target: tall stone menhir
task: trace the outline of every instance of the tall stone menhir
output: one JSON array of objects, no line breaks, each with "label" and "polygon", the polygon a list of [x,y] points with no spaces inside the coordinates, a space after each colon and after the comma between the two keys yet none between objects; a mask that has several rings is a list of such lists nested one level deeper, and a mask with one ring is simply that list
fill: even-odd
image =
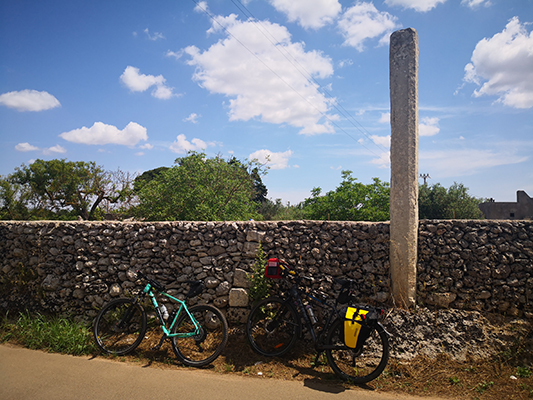
[{"label": "tall stone menhir", "polygon": [[418,36],[416,30],[409,28],[394,32],[390,38],[390,85],[391,107],[391,184],[390,207],[390,260],[392,291],[392,296],[397,306],[408,307],[415,305],[418,223]]}]

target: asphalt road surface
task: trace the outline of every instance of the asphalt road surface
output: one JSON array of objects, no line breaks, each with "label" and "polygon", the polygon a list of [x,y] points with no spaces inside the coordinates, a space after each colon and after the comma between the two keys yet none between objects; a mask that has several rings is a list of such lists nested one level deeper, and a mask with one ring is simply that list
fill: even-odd
[{"label": "asphalt road surface", "polygon": [[[382,394],[359,388],[349,389],[313,382],[287,381],[256,377],[244,377],[232,375],[219,374],[204,370],[193,369],[187,370],[159,369],[155,367],[135,365],[93,357],[78,357],[47,353],[8,345],[0,345],[0,400],[19,400],[106,399],[111,399],[200,400],[281,400],[285,399],[296,400],[345,400],[407,400],[420,398],[386,393]],[[423,400],[437,400],[426,398]]]}]

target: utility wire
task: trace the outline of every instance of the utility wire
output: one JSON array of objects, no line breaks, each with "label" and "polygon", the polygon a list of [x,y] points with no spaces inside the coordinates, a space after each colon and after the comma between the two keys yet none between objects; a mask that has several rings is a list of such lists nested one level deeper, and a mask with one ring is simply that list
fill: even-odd
[{"label": "utility wire", "polygon": [[[275,38],[258,20],[239,0],[231,0],[234,5],[249,18],[255,27],[294,68],[312,85],[317,87],[326,97],[332,100],[333,96],[325,90],[307,70],[300,64],[298,60],[289,53],[284,46],[279,46],[280,41]],[[235,36],[224,26],[205,8],[196,0],[191,0],[196,4],[197,8],[205,13],[208,17],[251,54],[288,87],[317,111],[329,122],[353,140],[373,154],[374,156],[379,157],[379,155],[355,138],[326,114],[319,109],[267,64],[253,51]],[[335,109],[342,115],[361,133],[366,137],[377,147],[386,153],[388,149],[374,142],[365,128],[341,105],[335,100],[332,104]]]},{"label": "utility wire", "polygon": [[[249,18],[250,18],[256,27],[287,60],[308,82],[312,84],[314,83],[325,96],[327,98],[333,99],[335,97],[325,89],[306,69],[284,46],[278,46],[279,40],[271,34],[268,30],[247,8],[240,0],[231,0],[234,5]],[[332,103],[334,108],[342,115],[356,128],[373,143],[383,151],[388,151],[386,148],[374,142],[370,136],[370,133],[341,105],[336,101]]]}]

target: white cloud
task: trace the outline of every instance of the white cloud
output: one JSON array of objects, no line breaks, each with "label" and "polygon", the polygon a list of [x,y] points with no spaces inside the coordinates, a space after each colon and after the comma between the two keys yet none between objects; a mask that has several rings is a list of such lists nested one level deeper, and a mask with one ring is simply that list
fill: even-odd
[{"label": "white cloud", "polygon": [[433,136],[439,133],[440,132],[440,128],[438,126],[440,119],[435,117],[424,117],[419,124],[419,136]]},{"label": "white cloud", "polygon": [[157,76],[141,74],[138,68],[128,66],[120,77],[120,79],[129,90],[133,92],[143,92],[154,86],[155,87],[151,94],[154,97],[161,99],[170,99],[173,95],[173,89],[165,85],[166,79],[161,75]]},{"label": "white cloud", "polygon": [[140,141],[146,141],[148,138],[146,128],[134,122],[130,122],[123,130],[119,130],[117,127],[99,122],[95,122],[91,128],[84,127],[67,132],[61,133],[59,136],[65,140],[76,143],[92,145],[98,145],[115,144],[133,147]]},{"label": "white cloud", "polygon": [[194,9],[195,12],[201,13],[209,11],[209,9],[206,1],[198,1]]},{"label": "white cloud", "polygon": [[[307,74],[318,80],[329,77],[333,74],[332,61],[316,51],[305,52],[303,43],[292,43],[290,34],[285,27],[266,21],[260,23],[278,42],[274,45],[258,30],[254,21],[240,22],[234,14],[227,17],[215,17],[216,21],[208,32],[223,34],[223,38],[203,52],[193,45],[182,50],[189,56],[188,64],[196,68],[193,78],[204,88],[213,93],[222,94],[230,98],[229,107],[229,121],[248,120],[258,118],[262,121],[275,124],[287,124],[300,128],[300,134],[317,134],[334,132],[331,124],[322,120],[328,112],[334,99],[329,99],[319,92],[316,84],[307,79]],[[293,66],[302,65],[306,72],[305,76]]]},{"label": "white cloud", "polygon": [[342,7],[338,0],[304,0],[300,1],[294,0],[270,0],[270,3],[280,12],[286,14],[290,22],[296,22],[306,29],[318,29],[332,22],[341,11]]},{"label": "white cloud", "polygon": [[391,136],[390,135],[384,136],[371,135],[370,138],[376,145],[388,148],[390,147],[391,140]]},{"label": "white cloud", "polygon": [[43,153],[46,155],[48,155],[54,153],[58,153],[62,154],[66,153],[66,149],[63,147],[59,145],[57,145],[49,148],[43,149]]},{"label": "white cloud", "polygon": [[144,32],[147,36],[149,40],[155,41],[161,39],[165,39],[164,35],[163,34],[158,32],[154,32],[152,35],[147,27],[144,31]]},{"label": "white cloud", "polygon": [[173,143],[169,147],[172,152],[177,153],[186,153],[189,151],[201,151],[206,149],[210,145],[212,146],[213,144],[208,144],[202,140],[197,138],[192,139],[189,143],[184,134],[180,134]]},{"label": "white cloud", "polygon": [[467,149],[452,149],[454,150],[430,151],[421,151],[419,155],[420,164],[424,166],[425,170],[431,171],[431,176],[438,176],[441,178],[455,177],[471,175],[485,169],[498,166],[520,163],[526,161],[528,157],[519,156],[513,152],[498,152],[491,150]]},{"label": "white cloud", "polygon": [[42,111],[52,109],[61,106],[60,102],[52,95],[44,91],[28,90],[24,90],[20,91],[16,91],[5,93],[0,96],[0,105],[15,109],[19,111]]},{"label": "white cloud", "polygon": [[390,112],[385,112],[387,113],[381,113],[381,116],[378,122],[381,123],[385,123],[390,124]]},{"label": "white cloud", "polygon": [[34,151],[41,150],[37,147],[29,144],[30,143],[25,142],[24,143],[20,143],[15,146],[15,150],[22,152]]},{"label": "white cloud", "polygon": [[390,162],[391,164],[390,157],[390,151],[386,151],[388,152],[380,152],[379,157],[374,159],[369,162],[372,164],[374,164],[378,166],[378,168],[386,168],[390,167]]},{"label": "white cloud", "polygon": [[257,159],[259,163],[267,165],[271,170],[285,169],[289,167],[288,163],[290,158],[293,153],[291,150],[276,153],[266,149],[261,149],[250,154],[248,158],[251,160]]},{"label": "white cloud", "polygon": [[46,148],[42,149],[38,147],[32,145],[26,142],[22,143],[20,143],[15,146],[15,150],[22,152],[37,151],[42,151],[43,155],[47,155],[55,153],[66,153],[66,149],[59,145],[53,146],[49,148]]},{"label": "white cloud", "polygon": [[190,123],[196,124],[198,122],[198,118],[199,118],[202,116],[195,113],[191,113],[188,117],[183,120],[183,121],[188,122],[192,122]]},{"label": "white cloud", "polygon": [[174,96],[173,95],[172,88],[170,88],[164,85],[158,85],[153,91],[152,93],[151,93],[153,97],[164,100],[169,99]]},{"label": "white cloud", "polygon": [[349,66],[353,65],[353,61],[350,59],[346,59],[338,62],[339,69],[340,68],[344,68],[345,66]]},{"label": "white cloud", "polygon": [[503,31],[496,34],[491,38],[484,38],[476,45],[471,58],[471,62],[465,66],[465,72],[464,81],[474,83],[478,85],[485,81],[479,89],[474,91],[474,96],[493,95],[501,96],[497,99],[507,106],[518,108],[533,108],[533,32],[528,33],[525,24],[521,24],[518,17],[513,17]]},{"label": "white cloud", "polygon": [[[440,3],[444,3],[448,0],[385,0],[385,3],[390,6],[400,6],[406,9],[409,8],[413,9],[419,12],[425,12],[429,11],[434,8]],[[477,1],[475,0],[469,0],[472,1]]]},{"label": "white cloud", "polygon": [[466,6],[472,9],[474,9],[478,7],[483,6],[487,7],[491,5],[492,4],[490,0],[462,0],[461,3],[461,4]]},{"label": "white cloud", "polygon": [[379,43],[381,45],[387,44],[391,33],[398,27],[397,18],[386,12],[379,12],[372,3],[366,3],[357,3],[353,6],[347,9],[338,22],[338,26],[345,40],[344,45],[353,47],[361,53],[364,49],[364,42],[369,39],[380,38]]}]

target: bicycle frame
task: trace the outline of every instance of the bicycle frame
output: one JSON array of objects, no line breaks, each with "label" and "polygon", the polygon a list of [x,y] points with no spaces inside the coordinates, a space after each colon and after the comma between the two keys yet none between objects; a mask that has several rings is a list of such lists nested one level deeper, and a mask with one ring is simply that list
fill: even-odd
[{"label": "bicycle frame", "polygon": [[[316,349],[321,351],[330,348],[335,348],[331,346],[327,346],[323,344],[323,339],[327,331],[327,329],[336,315],[338,318],[338,312],[335,307],[321,300],[309,293],[298,289],[299,281],[298,283],[293,284],[289,290],[289,295],[286,301],[291,301],[297,304],[297,309],[307,328],[310,333]],[[303,304],[302,296],[312,301],[313,304],[317,304],[320,308],[325,308],[330,310],[328,317],[319,336],[317,336],[316,332]]]},{"label": "bicycle frame", "polygon": [[[184,301],[176,298],[165,292],[157,292],[160,294],[167,297],[180,304],[178,311],[172,315],[174,315],[168,327],[162,315],[155,295],[153,286],[148,282],[143,290],[142,298],[143,296],[148,295],[155,309],[157,317],[158,317],[160,326],[166,337],[177,337],[184,338],[196,336],[200,333],[200,326],[194,316],[189,311]],[[193,332],[179,333],[170,333],[179,316],[182,312],[186,312],[191,319],[195,328]]]}]

